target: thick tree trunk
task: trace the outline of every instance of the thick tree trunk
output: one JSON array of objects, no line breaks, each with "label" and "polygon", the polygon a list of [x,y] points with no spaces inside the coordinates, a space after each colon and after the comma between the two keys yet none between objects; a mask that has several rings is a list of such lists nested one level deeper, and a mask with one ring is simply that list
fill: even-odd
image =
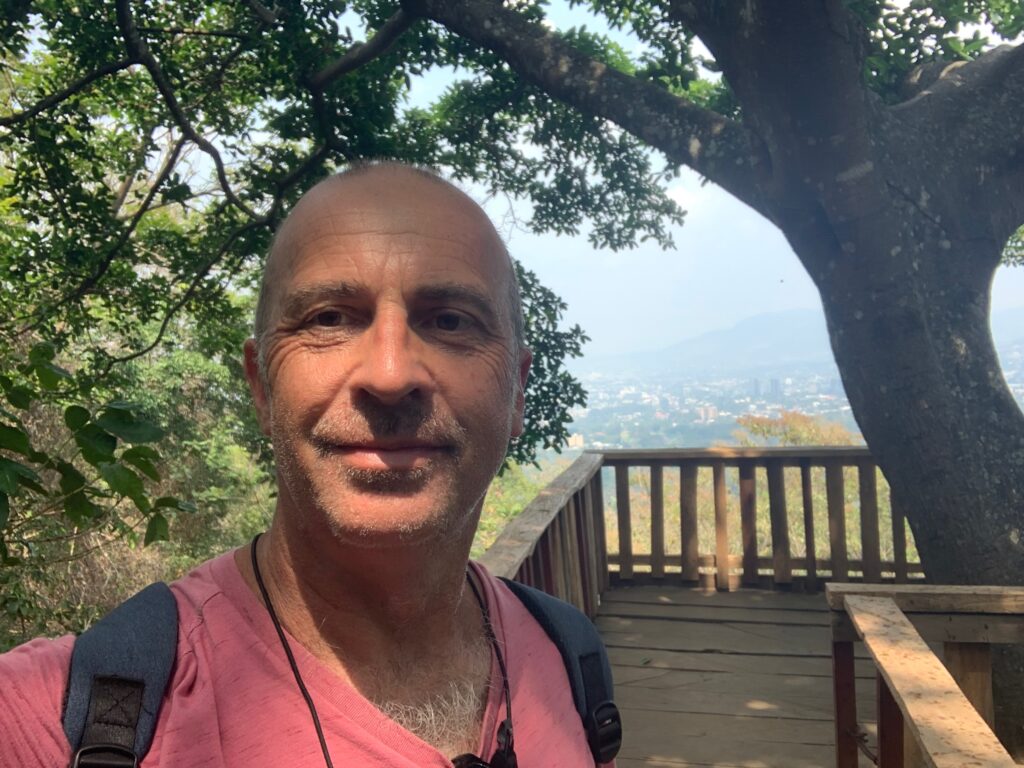
[{"label": "thick tree trunk", "polygon": [[934,583],[1024,584],[1024,418],[1002,376],[988,325],[988,285],[945,284],[913,278],[872,291],[870,275],[862,275],[855,299],[847,289],[832,291],[824,301],[834,351],[854,413],[869,444],[891,481],[893,502],[906,510],[929,577]]},{"label": "thick tree trunk", "polygon": [[[1002,374],[989,329],[989,293],[992,270],[962,269],[955,275],[956,264],[994,262],[993,253],[950,260],[949,242],[917,242],[918,251],[908,256],[898,256],[907,245],[895,242],[881,254],[862,254],[858,267],[842,266],[817,274],[835,357],[858,424],[891,485],[892,502],[907,514],[928,579],[936,584],[1024,585],[1024,415],[1014,400]],[[1024,756],[1024,648],[998,648],[995,659],[997,729],[1001,738],[1015,756]],[[808,260],[815,265],[826,244],[819,243]],[[886,271],[871,265],[880,261],[890,264]]]}]

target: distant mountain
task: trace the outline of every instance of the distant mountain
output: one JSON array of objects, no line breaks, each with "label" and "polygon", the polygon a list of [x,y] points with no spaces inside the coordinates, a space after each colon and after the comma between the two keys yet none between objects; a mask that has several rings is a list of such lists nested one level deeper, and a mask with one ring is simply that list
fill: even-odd
[{"label": "distant mountain", "polygon": [[[781,376],[816,373],[828,377],[837,376],[823,314],[817,310],[791,310],[782,312],[763,314],[744,319],[730,328],[708,332],[682,341],[660,350],[611,355],[587,356],[570,364],[570,370],[577,376],[596,374],[690,377],[725,376]],[[995,313],[992,322],[997,348],[1006,350],[1024,343],[1024,307]]]}]

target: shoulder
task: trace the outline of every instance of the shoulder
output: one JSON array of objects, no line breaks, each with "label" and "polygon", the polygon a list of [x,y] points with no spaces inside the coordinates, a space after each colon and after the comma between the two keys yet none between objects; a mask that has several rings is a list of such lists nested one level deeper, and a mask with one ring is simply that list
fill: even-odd
[{"label": "shoulder", "polygon": [[4,683],[0,688],[0,764],[27,767],[57,765],[68,760],[69,751],[61,722],[62,706],[74,636],[68,635],[57,639],[35,639],[0,656],[0,679]]}]

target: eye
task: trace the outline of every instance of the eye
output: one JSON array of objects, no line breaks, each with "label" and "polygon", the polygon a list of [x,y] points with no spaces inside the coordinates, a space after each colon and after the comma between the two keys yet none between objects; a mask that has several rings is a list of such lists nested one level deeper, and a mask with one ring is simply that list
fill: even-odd
[{"label": "eye", "polygon": [[432,322],[435,328],[441,331],[448,332],[452,332],[465,331],[472,325],[472,321],[464,315],[450,311],[445,311],[434,315]]},{"label": "eye", "polygon": [[338,309],[332,308],[319,310],[308,319],[308,324],[315,327],[323,327],[330,328],[339,327],[347,323],[348,319],[344,312]]}]

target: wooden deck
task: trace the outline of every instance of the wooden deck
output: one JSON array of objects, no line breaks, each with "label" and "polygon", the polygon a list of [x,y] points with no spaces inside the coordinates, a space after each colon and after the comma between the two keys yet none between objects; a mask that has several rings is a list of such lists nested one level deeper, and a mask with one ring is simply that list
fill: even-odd
[{"label": "wooden deck", "polygon": [[[835,766],[830,617],[824,594],[810,595],[753,590],[714,593],[674,586],[611,587],[604,595],[596,622],[608,646],[616,684],[616,699],[623,716],[624,743],[616,763],[622,768],[637,766],[751,768],[829,768]],[[860,722],[874,723],[875,673],[867,656],[857,662],[857,687]],[[861,766],[872,765],[863,755]]]}]

